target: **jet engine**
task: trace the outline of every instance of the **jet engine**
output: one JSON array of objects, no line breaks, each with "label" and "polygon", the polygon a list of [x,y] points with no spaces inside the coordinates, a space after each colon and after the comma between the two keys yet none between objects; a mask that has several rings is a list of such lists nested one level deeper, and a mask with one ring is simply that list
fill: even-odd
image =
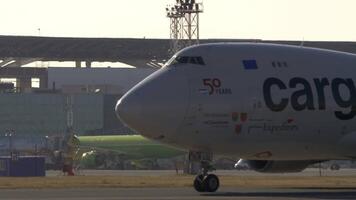
[{"label": "jet engine", "polygon": [[240,160],[235,166],[235,167],[239,165],[239,163],[243,163],[248,165],[249,168],[258,172],[267,173],[284,173],[299,172],[304,170],[308,165],[320,162],[322,161],[305,160],[297,161],[278,161],[258,160]]}]

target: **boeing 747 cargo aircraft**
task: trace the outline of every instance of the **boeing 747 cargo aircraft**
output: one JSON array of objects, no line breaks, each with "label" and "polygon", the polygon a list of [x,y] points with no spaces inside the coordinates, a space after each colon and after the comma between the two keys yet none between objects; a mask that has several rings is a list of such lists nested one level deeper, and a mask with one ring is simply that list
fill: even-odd
[{"label": "boeing 747 cargo aircraft", "polygon": [[181,148],[190,150],[191,158],[201,162],[202,171],[194,181],[194,188],[200,192],[215,192],[219,186],[218,176],[210,173],[213,154],[239,157],[241,162],[247,163],[253,169],[259,172],[285,173],[301,171],[311,164],[333,159],[356,159],[356,55],[352,54],[327,50],[293,46],[270,44],[240,43],[223,43],[193,46],[185,49],[176,54],[164,67],[148,77],[133,88],[117,102],[116,111],[120,119],[130,127],[146,137]]}]

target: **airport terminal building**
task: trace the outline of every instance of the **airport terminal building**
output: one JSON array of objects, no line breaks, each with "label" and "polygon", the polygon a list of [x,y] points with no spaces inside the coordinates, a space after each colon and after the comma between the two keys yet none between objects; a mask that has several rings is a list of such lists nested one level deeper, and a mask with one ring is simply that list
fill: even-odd
[{"label": "airport terminal building", "polygon": [[[114,108],[117,101],[127,90],[154,71],[153,69],[118,68],[66,68],[64,67],[52,68],[43,69],[44,78],[48,83],[41,87],[35,88],[23,86],[19,88],[15,87],[5,88],[1,91],[0,97],[0,132],[4,133],[8,130],[12,130],[17,135],[42,135],[40,136],[59,135],[66,132],[68,116],[68,112],[73,112],[73,128],[76,133],[80,135],[95,134],[116,134],[121,133],[126,134],[132,132],[121,124],[117,119],[114,112]],[[28,70],[32,68],[18,68],[17,70],[23,69]],[[6,81],[4,87],[9,83]]]}]

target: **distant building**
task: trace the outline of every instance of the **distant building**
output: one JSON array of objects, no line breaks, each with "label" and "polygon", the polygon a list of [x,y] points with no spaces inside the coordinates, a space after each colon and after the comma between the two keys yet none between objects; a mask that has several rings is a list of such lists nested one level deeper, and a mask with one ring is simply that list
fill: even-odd
[{"label": "distant building", "polygon": [[124,128],[117,119],[114,112],[114,106],[117,101],[125,92],[154,71],[154,69],[114,68],[48,68],[46,72],[48,73],[46,78],[48,85],[40,84],[43,87],[35,88],[26,88],[20,92],[12,92],[0,94],[0,134],[8,130],[14,130],[17,135],[51,135],[62,134],[66,132],[67,124],[67,98],[73,95],[73,119],[74,131],[81,135],[86,134],[101,134],[126,133],[130,130]]}]

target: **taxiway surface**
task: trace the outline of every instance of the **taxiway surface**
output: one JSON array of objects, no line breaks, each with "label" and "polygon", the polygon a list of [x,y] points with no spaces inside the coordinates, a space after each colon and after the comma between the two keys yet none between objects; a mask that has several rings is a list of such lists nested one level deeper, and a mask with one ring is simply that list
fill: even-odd
[{"label": "taxiway surface", "polygon": [[195,200],[206,199],[248,199],[250,200],[271,199],[295,200],[306,199],[310,200],[315,199],[355,199],[356,195],[356,190],[332,190],[310,189],[247,189],[225,188],[216,193],[204,193],[200,194],[196,192],[191,188],[125,188],[127,189],[119,188],[88,188],[86,189],[40,189],[42,190],[31,189],[1,190],[0,199],[15,200],[61,200],[65,199],[74,200],[150,200],[180,200],[191,199]]},{"label": "taxiway surface", "polygon": [[[143,187],[135,188],[136,187],[124,188],[120,187],[114,188],[110,187],[97,188],[93,187],[79,188],[63,188],[53,189],[47,188],[37,189],[33,188],[29,189],[0,189],[0,199],[13,200],[60,200],[64,199],[75,200],[142,200],[161,200],[210,199],[247,199],[251,200],[270,199],[294,199],[306,199],[310,200],[317,199],[356,199],[356,182],[354,187],[347,187],[343,188],[335,185],[335,188],[316,187],[308,188],[271,188],[251,187],[245,188],[231,187],[227,187],[222,184],[218,192],[214,193],[198,193],[191,187],[161,187],[147,188]],[[99,177],[104,176],[125,176],[148,177],[156,176],[172,178],[176,171],[117,171],[95,170],[83,171],[83,176]],[[344,169],[338,171],[322,170],[322,176],[339,178],[356,175],[356,170],[352,169]],[[236,176],[237,179],[239,176],[252,177],[250,178],[261,176],[261,174],[250,171],[217,171],[216,174],[223,176]],[[320,175],[318,169],[308,169],[301,173],[294,174],[294,177],[317,177]],[[265,173],[264,178],[268,181],[269,177],[282,176],[290,176],[290,174],[276,174],[266,175]],[[51,171],[46,174],[51,177],[59,176],[58,172]]]}]

